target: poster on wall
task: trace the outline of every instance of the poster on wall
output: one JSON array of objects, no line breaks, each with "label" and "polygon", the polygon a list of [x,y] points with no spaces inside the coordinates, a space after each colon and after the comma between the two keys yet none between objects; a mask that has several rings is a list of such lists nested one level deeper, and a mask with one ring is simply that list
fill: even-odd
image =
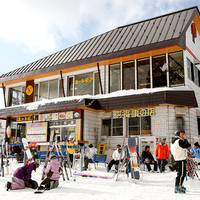
[{"label": "poster on wall", "polygon": [[156,156],[155,158],[155,151],[158,139],[159,138],[157,138],[154,136],[149,136],[145,137],[140,137],[139,140],[139,152],[141,157],[143,151],[144,151],[146,146],[148,145],[150,147],[150,151],[152,154],[155,160]]},{"label": "poster on wall", "polygon": [[43,122],[39,123],[27,123],[26,130],[26,139],[30,142],[46,142],[47,140],[47,127],[48,123],[46,122]]},{"label": "poster on wall", "polygon": [[157,136],[166,136],[166,116],[152,116],[151,119],[152,119],[151,121],[152,125],[151,123],[152,127],[151,125],[152,129],[152,135]]}]

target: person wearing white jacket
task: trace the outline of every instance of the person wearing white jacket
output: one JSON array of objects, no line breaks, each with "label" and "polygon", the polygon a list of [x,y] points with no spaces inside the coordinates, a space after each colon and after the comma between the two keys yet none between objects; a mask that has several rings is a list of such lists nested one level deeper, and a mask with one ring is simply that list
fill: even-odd
[{"label": "person wearing white jacket", "polygon": [[[109,172],[113,165],[113,164],[117,164],[115,165],[118,166],[120,158],[121,155],[121,159],[123,159],[125,155],[123,150],[122,153],[122,157],[121,154],[121,145],[119,144],[118,143],[117,148],[113,153],[112,158],[113,158],[110,162],[107,167],[107,172]],[[117,167],[116,168],[117,170]]]},{"label": "person wearing white jacket", "polygon": [[88,168],[88,164],[93,162],[94,155],[97,154],[97,150],[96,147],[95,149],[91,143],[88,147],[89,147],[89,151],[86,153],[86,157],[84,159],[84,165],[83,170],[87,170]]},{"label": "person wearing white jacket", "polygon": [[186,189],[183,185],[184,179],[186,175],[186,166],[187,148],[192,146],[191,145],[188,141],[187,141],[184,130],[182,130],[177,132],[176,132],[174,140],[172,142],[171,148],[171,152],[173,156],[176,163],[177,176],[175,182],[175,193],[186,193]]}]

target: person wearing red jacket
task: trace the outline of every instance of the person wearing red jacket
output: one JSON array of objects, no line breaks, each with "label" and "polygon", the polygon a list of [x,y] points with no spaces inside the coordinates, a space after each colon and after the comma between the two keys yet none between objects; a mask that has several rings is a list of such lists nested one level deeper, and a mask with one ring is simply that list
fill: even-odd
[{"label": "person wearing red jacket", "polygon": [[169,149],[167,144],[166,143],[166,139],[167,138],[163,137],[161,138],[161,142],[157,144],[157,146],[155,152],[158,162],[158,165],[161,173],[165,171],[166,160],[169,156]]}]

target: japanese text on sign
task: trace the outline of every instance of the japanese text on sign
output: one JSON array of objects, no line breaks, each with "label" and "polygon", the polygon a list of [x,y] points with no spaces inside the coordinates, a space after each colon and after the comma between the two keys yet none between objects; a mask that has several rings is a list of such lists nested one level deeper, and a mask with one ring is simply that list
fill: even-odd
[{"label": "japanese text on sign", "polygon": [[134,117],[149,116],[154,116],[155,114],[155,108],[141,108],[143,109],[139,109],[127,110],[117,111],[117,118],[129,118]]},{"label": "japanese text on sign", "polygon": [[93,77],[88,78],[79,80],[75,80],[75,84],[85,83],[89,83],[90,82],[93,80]]}]

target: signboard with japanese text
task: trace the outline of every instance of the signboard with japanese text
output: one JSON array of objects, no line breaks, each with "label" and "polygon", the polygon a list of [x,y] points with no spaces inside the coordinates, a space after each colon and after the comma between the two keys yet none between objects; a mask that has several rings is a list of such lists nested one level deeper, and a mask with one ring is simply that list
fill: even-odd
[{"label": "signboard with japanese text", "polygon": [[126,110],[116,111],[116,114],[117,118],[128,118],[135,117],[150,116],[154,116],[155,114],[155,108],[144,108],[140,109],[136,109]]},{"label": "signboard with japanese text", "polygon": [[158,136],[166,136],[166,116],[153,116],[151,119],[151,130],[153,135]]},{"label": "signboard with japanese text", "polygon": [[47,124],[49,123],[45,122],[40,122],[42,123],[27,123],[26,128],[26,132],[27,134],[26,139],[30,142],[46,142],[47,140]]}]

